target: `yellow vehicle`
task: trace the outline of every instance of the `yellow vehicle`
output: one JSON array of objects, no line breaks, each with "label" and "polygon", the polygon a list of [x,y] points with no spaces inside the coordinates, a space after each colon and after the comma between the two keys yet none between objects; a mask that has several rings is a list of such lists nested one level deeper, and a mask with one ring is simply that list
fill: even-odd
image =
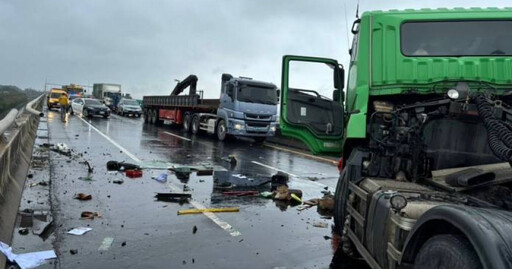
[{"label": "yellow vehicle", "polygon": [[51,89],[49,94],[47,96],[47,105],[49,110],[51,110],[53,108],[60,108],[59,102],[59,98],[62,93],[66,93],[66,91],[61,89],[54,88],[52,89]]}]

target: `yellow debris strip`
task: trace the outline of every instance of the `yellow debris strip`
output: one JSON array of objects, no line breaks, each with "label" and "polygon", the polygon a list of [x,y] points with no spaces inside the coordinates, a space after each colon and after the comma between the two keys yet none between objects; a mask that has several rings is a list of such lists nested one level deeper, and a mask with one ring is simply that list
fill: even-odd
[{"label": "yellow debris strip", "polygon": [[206,212],[216,213],[233,212],[239,212],[239,208],[237,207],[232,207],[228,208],[212,208],[196,209],[180,210],[178,211],[178,215],[196,214],[200,214]]}]

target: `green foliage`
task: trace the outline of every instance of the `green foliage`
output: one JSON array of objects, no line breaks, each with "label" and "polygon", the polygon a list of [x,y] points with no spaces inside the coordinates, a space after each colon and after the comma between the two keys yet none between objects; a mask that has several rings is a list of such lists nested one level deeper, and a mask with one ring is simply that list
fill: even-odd
[{"label": "green foliage", "polygon": [[35,98],[42,93],[38,91],[33,89],[27,88],[29,89],[22,90],[18,87],[10,85],[0,85],[0,118],[3,118],[8,111],[13,108],[16,108],[24,104],[30,100]]}]

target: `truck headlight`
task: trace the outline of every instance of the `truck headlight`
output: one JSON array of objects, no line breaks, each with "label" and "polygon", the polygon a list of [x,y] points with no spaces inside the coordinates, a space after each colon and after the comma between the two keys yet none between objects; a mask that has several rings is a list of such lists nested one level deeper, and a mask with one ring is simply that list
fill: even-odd
[{"label": "truck headlight", "polygon": [[237,123],[235,124],[234,125],[234,129],[239,130],[243,130],[244,129],[244,125],[242,124]]},{"label": "truck headlight", "polygon": [[275,132],[276,130],[276,126],[271,126],[270,129],[271,132]]}]

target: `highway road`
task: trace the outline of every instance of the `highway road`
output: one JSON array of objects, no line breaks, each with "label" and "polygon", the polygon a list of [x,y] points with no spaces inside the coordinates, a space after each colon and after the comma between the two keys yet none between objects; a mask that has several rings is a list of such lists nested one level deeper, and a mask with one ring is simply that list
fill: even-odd
[{"label": "highway road", "polygon": [[[334,191],[339,172],[331,159],[312,158],[305,154],[269,145],[252,144],[251,140],[237,140],[219,143],[213,136],[204,134],[193,136],[171,126],[155,126],[144,124],[142,118],[129,118],[112,115],[109,119],[97,118],[87,119],[71,115],[66,123],[60,121],[58,112],[48,112],[49,143],[65,143],[72,151],[72,158],[54,152],[50,153],[49,167],[50,175],[50,200],[54,230],[49,240],[58,257],[58,261],[46,264],[44,268],[328,268],[333,258],[331,227],[334,221],[319,214],[316,207],[300,211],[290,205],[259,197],[234,197],[225,195],[214,187],[214,177],[223,180],[221,172],[208,176],[198,176],[193,172],[188,181],[179,181],[173,173],[154,169],[144,169],[142,178],[130,179],[123,174],[107,171],[106,164],[108,160],[123,161],[132,163],[161,162],[190,165],[207,164],[221,166],[227,170],[232,182],[244,189],[263,191],[268,190],[268,185],[253,187],[280,171],[290,176],[290,188],[303,190],[303,200],[322,197],[324,190]],[[185,184],[190,190],[192,201],[184,204],[155,201],[155,194],[161,192],[182,191]],[[204,207],[240,207],[240,212],[190,215],[177,215],[177,210]],[[14,250],[23,252],[28,251],[34,239],[20,235],[15,231]],[[67,234],[70,229],[83,226],[94,229],[81,237]],[[102,217],[91,220],[81,219],[81,211],[100,212]],[[238,161],[233,170],[223,158],[233,154]],[[93,195],[91,200],[83,201],[72,198],[79,192]],[[161,183],[151,178],[163,173],[168,173],[168,182]],[[89,176],[84,160],[88,161],[95,170]],[[31,198],[24,194],[21,210]],[[327,228],[314,227],[319,222],[327,223]],[[122,179],[124,184],[113,184],[117,179]],[[92,181],[80,180],[90,176]],[[69,251],[76,250],[76,255]]]}]

